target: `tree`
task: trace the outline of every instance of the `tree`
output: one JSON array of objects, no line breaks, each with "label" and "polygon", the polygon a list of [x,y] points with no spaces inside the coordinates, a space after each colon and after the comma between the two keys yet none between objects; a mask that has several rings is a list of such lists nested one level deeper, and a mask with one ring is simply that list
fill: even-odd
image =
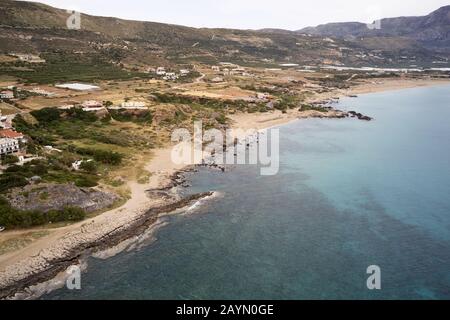
[{"label": "tree", "polygon": [[17,187],[22,187],[27,186],[28,182],[25,177],[24,177],[20,175],[6,175],[4,174],[0,176],[0,192],[4,192],[10,189]]},{"label": "tree", "polygon": [[13,155],[7,155],[2,158],[2,164],[5,165],[15,164],[19,162],[19,158],[17,156]]},{"label": "tree", "polygon": [[82,161],[82,163],[80,165],[80,169],[89,173],[92,173],[90,174],[96,173],[97,169],[97,163],[94,161]]},{"label": "tree", "polygon": [[13,94],[14,98],[18,98],[19,96],[18,90],[16,86],[14,86],[13,89]]},{"label": "tree", "polygon": [[61,113],[59,109],[53,108],[43,108],[43,109],[32,111],[31,114],[33,116],[42,124],[46,123],[50,123],[52,122],[60,119],[60,115]]}]

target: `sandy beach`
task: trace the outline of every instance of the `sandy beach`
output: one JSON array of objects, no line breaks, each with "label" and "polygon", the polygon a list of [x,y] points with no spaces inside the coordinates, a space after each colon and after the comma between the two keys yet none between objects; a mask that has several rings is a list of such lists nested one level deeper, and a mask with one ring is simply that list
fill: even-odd
[{"label": "sandy beach", "polygon": [[[172,181],[171,177],[186,166],[174,164],[171,160],[172,145],[154,151],[153,158],[145,169],[152,174],[147,184],[141,184],[132,181],[128,182],[128,187],[131,192],[130,199],[122,206],[85,221],[61,228],[48,230],[48,235],[42,237],[23,248],[0,255],[0,290],[22,280],[33,276],[48,269],[50,264],[59,257],[65,257],[68,253],[83,247],[88,243],[92,243],[128,226],[139,220],[151,208],[167,205],[167,201],[155,195],[150,195],[148,190],[159,189],[168,186]],[[361,94],[443,84],[450,84],[446,80],[428,80],[376,79],[372,81],[366,81],[348,90],[338,90],[316,95],[309,99],[308,103]],[[314,116],[314,111],[308,111],[301,113],[296,110],[291,110],[286,113],[275,111],[268,113],[246,114],[236,114],[229,116],[233,122],[232,127],[245,130],[252,129],[259,130],[285,124],[300,118],[306,118]],[[5,232],[0,236],[3,240],[21,231]],[[337,116],[331,112],[330,117]]]}]

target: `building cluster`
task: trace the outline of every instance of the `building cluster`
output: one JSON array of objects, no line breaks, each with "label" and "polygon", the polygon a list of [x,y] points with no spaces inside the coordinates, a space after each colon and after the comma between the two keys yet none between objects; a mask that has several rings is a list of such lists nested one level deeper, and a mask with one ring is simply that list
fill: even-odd
[{"label": "building cluster", "polygon": [[58,107],[58,109],[63,110],[69,110],[77,107],[81,109],[86,112],[94,112],[110,110],[119,110],[123,109],[128,110],[149,110],[145,102],[137,101],[125,101],[117,105],[106,106],[103,101],[91,100],[87,100],[80,104],[73,103],[75,104],[65,104]]},{"label": "building cluster", "polygon": [[20,143],[26,143],[26,138],[25,140],[24,135],[11,129],[1,129],[0,132],[0,154],[1,156],[20,152]]},{"label": "building cluster", "polygon": [[180,69],[178,73],[166,70],[166,68],[164,67],[159,67],[157,68],[149,68],[148,71],[150,73],[154,73],[159,77],[160,77],[164,80],[169,81],[173,81],[177,80],[181,77],[185,77],[189,75],[191,71],[186,69]]},{"label": "building cluster", "polygon": [[0,111],[0,129],[9,129],[11,126],[11,121],[8,120],[10,120],[7,116],[3,116],[1,110]]},{"label": "building cluster", "polygon": [[19,98],[24,94],[31,93],[37,95],[48,97],[52,97],[56,95],[55,93],[47,90],[42,89],[38,87],[35,87],[31,89],[26,88],[28,89],[12,86],[7,86],[9,87],[2,88],[0,92],[0,99],[5,100],[13,100]]},{"label": "building cluster", "polygon": [[22,61],[30,63],[45,63],[46,61],[46,60],[41,58],[37,55],[30,54],[12,53],[10,55],[15,57]]},{"label": "building cluster", "polygon": [[0,92],[0,99],[9,100],[14,99],[14,92],[10,90],[5,90]]},{"label": "building cluster", "polygon": [[251,103],[264,103],[268,109],[274,109],[275,105],[277,105],[279,102],[276,98],[268,93],[257,92],[255,95],[255,96],[247,98],[246,101],[250,102]]},{"label": "building cluster", "polygon": [[26,90],[32,93],[34,93],[42,96],[51,97],[55,95],[55,93],[42,89],[38,87],[32,89],[30,90]]},{"label": "building cluster", "polygon": [[94,100],[86,100],[88,101],[84,101],[81,105],[82,110],[88,112],[95,112],[105,110],[105,106],[104,106],[103,102],[98,101]]},{"label": "building cluster", "polygon": [[221,62],[219,66],[212,66],[212,70],[216,72],[221,76],[231,76],[235,75],[236,76],[251,77],[252,75],[245,68],[232,63],[225,62]]},{"label": "building cluster", "polygon": [[122,102],[122,103],[118,105],[112,106],[107,107],[108,110],[119,110],[123,109],[128,110],[148,110],[148,108],[145,102],[137,101],[129,101],[125,102]]}]

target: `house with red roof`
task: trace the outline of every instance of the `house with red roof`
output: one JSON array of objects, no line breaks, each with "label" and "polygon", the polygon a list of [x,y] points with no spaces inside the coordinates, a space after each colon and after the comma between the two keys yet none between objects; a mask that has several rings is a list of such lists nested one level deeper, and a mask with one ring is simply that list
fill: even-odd
[{"label": "house with red roof", "polygon": [[19,142],[23,143],[27,143],[27,140],[22,133],[16,131],[11,129],[0,129],[0,138],[11,139],[17,140]]},{"label": "house with red roof", "polygon": [[11,129],[3,129],[1,130],[0,131],[0,138],[8,138],[13,139],[22,140],[24,139],[24,135],[21,133],[15,131]]}]

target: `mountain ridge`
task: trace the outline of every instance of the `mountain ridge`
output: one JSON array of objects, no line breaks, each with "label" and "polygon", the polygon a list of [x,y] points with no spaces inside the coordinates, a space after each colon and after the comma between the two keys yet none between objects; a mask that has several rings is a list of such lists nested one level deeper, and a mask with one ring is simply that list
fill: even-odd
[{"label": "mountain ridge", "polygon": [[[382,35],[360,39],[356,36],[332,36],[332,40],[322,34],[308,34],[303,31],[293,31],[278,29],[246,30],[218,28],[196,28],[155,22],[126,20],[118,18],[94,16],[81,13],[81,30],[68,30],[66,22],[70,14],[65,10],[34,2],[3,0],[0,3],[0,53],[19,52],[39,53],[44,52],[79,52],[102,55],[116,63],[151,65],[160,64],[199,63],[214,64],[223,61],[270,66],[275,66],[281,63],[354,65],[352,66],[408,66],[409,61],[404,61],[398,56],[411,56],[415,64],[429,65],[435,60],[449,61],[450,49],[447,39],[427,41],[406,36]],[[431,24],[440,23],[439,15],[435,15],[427,22]]]},{"label": "mountain ridge", "polygon": [[439,48],[446,48],[450,49],[450,5],[440,8],[424,16],[408,16],[379,19],[380,29],[370,29],[366,24],[359,22],[346,22],[322,24],[315,27],[309,27],[298,30],[298,33],[333,37],[350,40],[360,37],[405,37],[422,43],[425,47],[434,49]]}]

